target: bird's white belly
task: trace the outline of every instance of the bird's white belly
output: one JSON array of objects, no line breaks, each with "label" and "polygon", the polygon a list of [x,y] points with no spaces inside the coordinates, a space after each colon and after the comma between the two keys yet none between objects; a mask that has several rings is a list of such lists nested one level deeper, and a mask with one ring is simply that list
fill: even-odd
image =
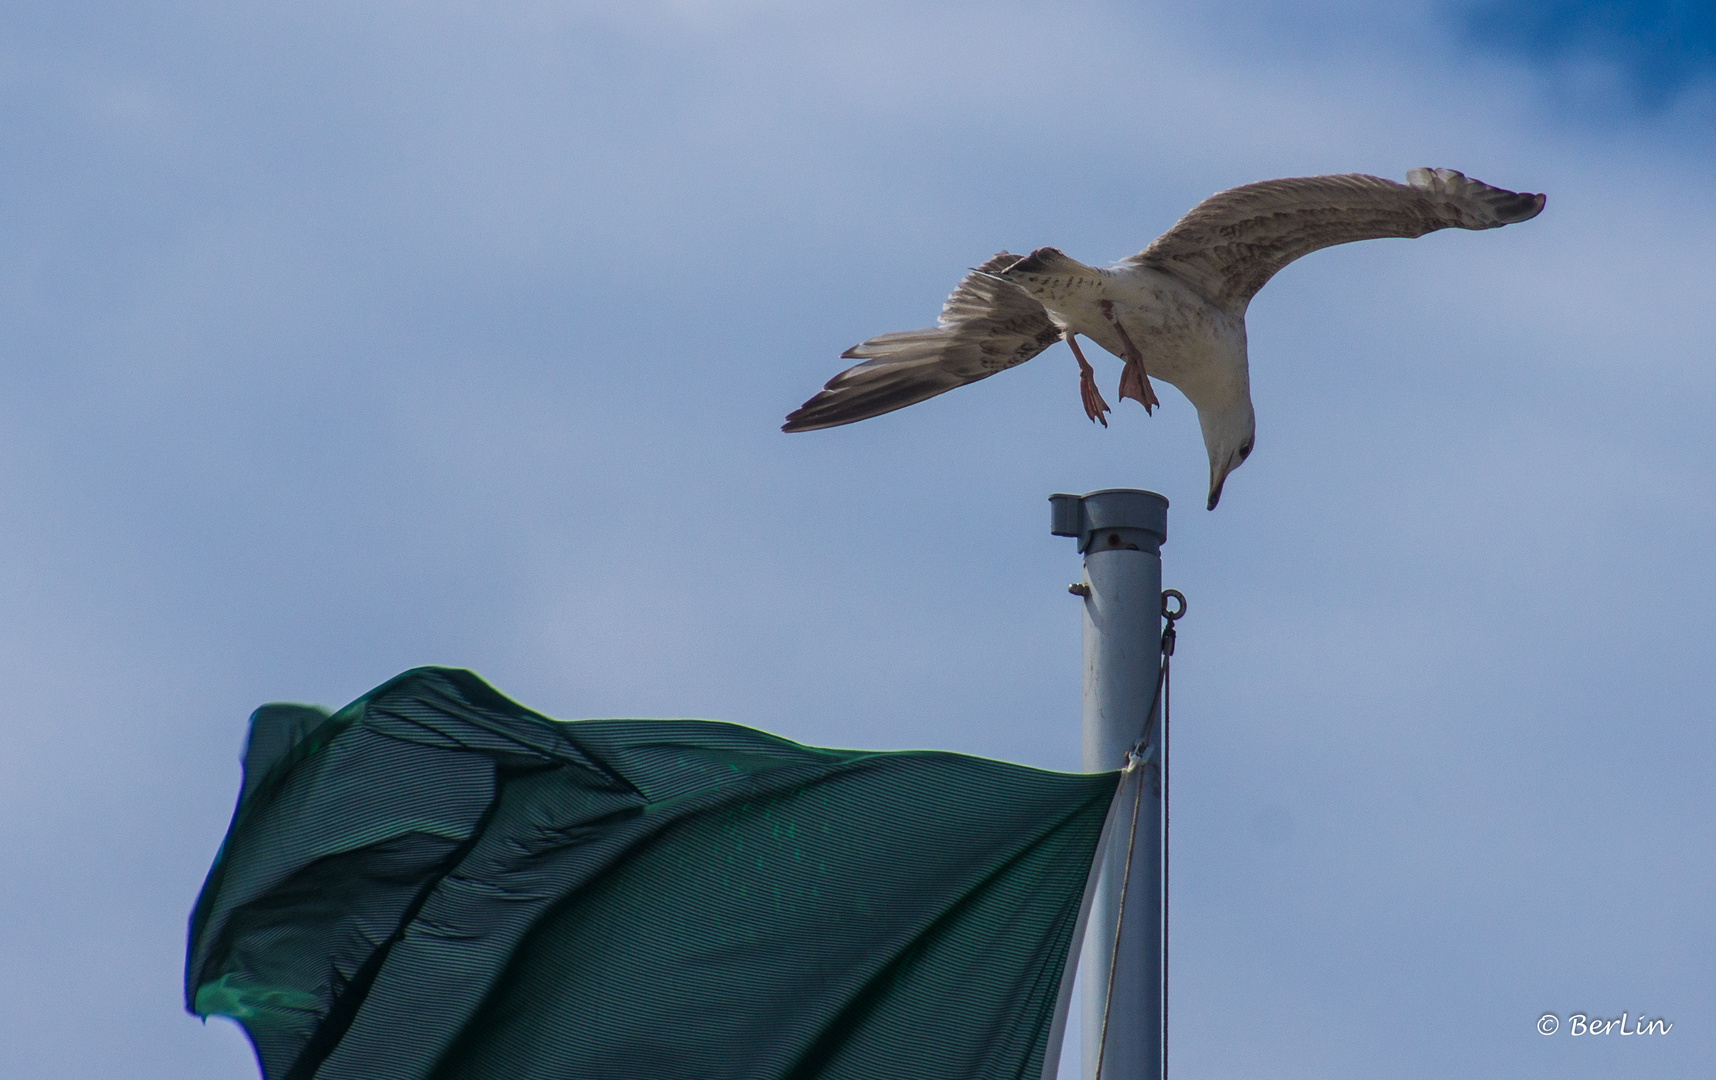
[{"label": "bird's white belly", "polygon": [[1148,376],[1176,385],[1193,402],[1237,381],[1248,384],[1244,320],[1213,306],[1177,279],[1151,270],[1124,268],[1100,271],[1098,277],[1063,279],[1033,293],[1060,325],[1095,342],[1110,353],[1123,357],[1127,350],[1115,323],[1119,324],[1142,355]]}]

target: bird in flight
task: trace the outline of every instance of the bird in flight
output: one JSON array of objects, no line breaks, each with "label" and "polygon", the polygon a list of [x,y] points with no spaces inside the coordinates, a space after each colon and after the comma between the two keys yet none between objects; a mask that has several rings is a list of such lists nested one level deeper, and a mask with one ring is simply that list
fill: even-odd
[{"label": "bird in flight", "polygon": [[883,334],[848,349],[841,358],[859,360],[786,418],[783,431],[798,432],[838,426],[893,411],[1023,363],[1058,341],[1067,341],[1079,366],[1081,399],[1086,416],[1107,426],[1108,407],[1077,339],[1081,334],[1124,361],[1118,396],[1139,401],[1149,413],[1159,404],[1151,378],[1175,385],[1196,408],[1211,467],[1207,508],[1216,508],[1227,476],[1253,452],[1256,420],[1250,395],[1245,317],[1250,300],[1281,268],[1310,252],[1343,243],[1385,237],[1413,238],[1448,227],[1480,230],[1528,220],[1542,211],[1546,196],[1496,188],[1449,169],[1410,170],[1405,185],[1362,173],[1277,179],[1237,187],[1207,198],[1142,252],[1106,269],[1085,265],[1048,246],[1023,256],[1002,252],[971,271],[948,298],[935,327]]}]

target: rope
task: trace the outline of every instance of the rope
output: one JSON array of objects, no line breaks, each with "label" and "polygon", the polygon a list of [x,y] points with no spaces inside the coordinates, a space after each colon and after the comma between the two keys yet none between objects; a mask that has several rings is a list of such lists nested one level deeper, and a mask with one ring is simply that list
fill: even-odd
[{"label": "rope", "polygon": [[[1137,779],[1137,787],[1129,832],[1127,855],[1120,893],[1113,947],[1111,953],[1099,1039],[1099,1050],[1094,1080],[1101,1080],[1107,1042],[1107,1033],[1111,1014],[1112,998],[1125,911],[1126,898],[1129,885],[1144,778],[1141,772]],[[1128,753],[1124,773],[1131,774],[1140,763],[1139,747],[1135,745]]]},{"label": "rope", "polygon": [[[1128,776],[1135,771],[1139,772],[1132,813],[1103,1009],[1094,1080],[1101,1080],[1112,1008],[1112,997],[1122,934],[1145,777],[1139,767],[1150,765],[1143,757],[1154,729],[1157,707],[1161,705],[1162,725],[1162,743],[1157,772],[1161,780],[1163,801],[1162,956],[1162,1020],[1161,1043],[1163,1072],[1166,1076],[1167,1045],[1168,929],[1168,791],[1167,764],[1170,700],[1170,669],[1177,638],[1175,623],[1186,611],[1185,597],[1176,590],[1166,590],[1162,597],[1162,613],[1166,620],[1161,642],[1161,664],[1143,735],[1127,752],[1122,772]],[[1167,602],[1172,596],[1181,602],[1178,612],[1169,610]]]},{"label": "rope", "polygon": [[1169,758],[1171,683],[1170,667],[1175,641],[1174,621],[1170,619],[1164,633],[1162,681],[1162,747],[1160,772],[1163,802],[1162,870],[1161,1005],[1161,1042],[1162,1074],[1166,1080],[1168,1055],[1169,925],[1170,890],[1169,875],[1170,811],[1168,762]]}]

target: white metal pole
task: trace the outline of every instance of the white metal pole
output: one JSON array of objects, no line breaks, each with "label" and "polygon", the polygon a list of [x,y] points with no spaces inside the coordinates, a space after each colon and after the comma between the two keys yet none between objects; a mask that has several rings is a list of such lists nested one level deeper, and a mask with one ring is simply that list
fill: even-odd
[{"label": "white metal pole", "polygon": [[[1080,965],[1083,988],[1082,1060],[1084,1080],[1109,1080],[1164,1080],[1163,765],[1160,727],[1149,722],[1161,661],[1161,545],[1166,539],[1167,499],[1157,493],[1131,489],[1109,489],[1083,495],[1052,495],[1052,533],[1077,537],[1084,560],[1083,581],[1072,590],[1083,597],[1083,765],[1088,772],[1123,768],[1129,751],[1148,736],[1139,770],[1122,785],[1126,798],[1091,907]],[[1123,914],[1120,909],[1130,836],[1134,836]],[[1131,814],[1135,784],[1142,784],[1134,834]]]}]

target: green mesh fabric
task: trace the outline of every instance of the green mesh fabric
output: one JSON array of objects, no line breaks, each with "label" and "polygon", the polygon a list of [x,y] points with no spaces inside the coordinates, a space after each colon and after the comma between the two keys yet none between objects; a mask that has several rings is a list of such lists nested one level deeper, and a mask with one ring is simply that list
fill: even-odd
[{"label": "green mesh fabric", "polygon": [[1118,774],[1069,775],[943,752],[859,752],[811,748],[733,724],[685,720],[551,720],[515,704],[469,672],[429,668],[407,672],[332,716],[307,706],[267,705],[253,716],[239,806],[190,920],[186,1004],[195,1014],[231,1016],[246,1028],[267,1080],[793,1078],[1016,1078],[1040,1076],[1088,873]]}]

